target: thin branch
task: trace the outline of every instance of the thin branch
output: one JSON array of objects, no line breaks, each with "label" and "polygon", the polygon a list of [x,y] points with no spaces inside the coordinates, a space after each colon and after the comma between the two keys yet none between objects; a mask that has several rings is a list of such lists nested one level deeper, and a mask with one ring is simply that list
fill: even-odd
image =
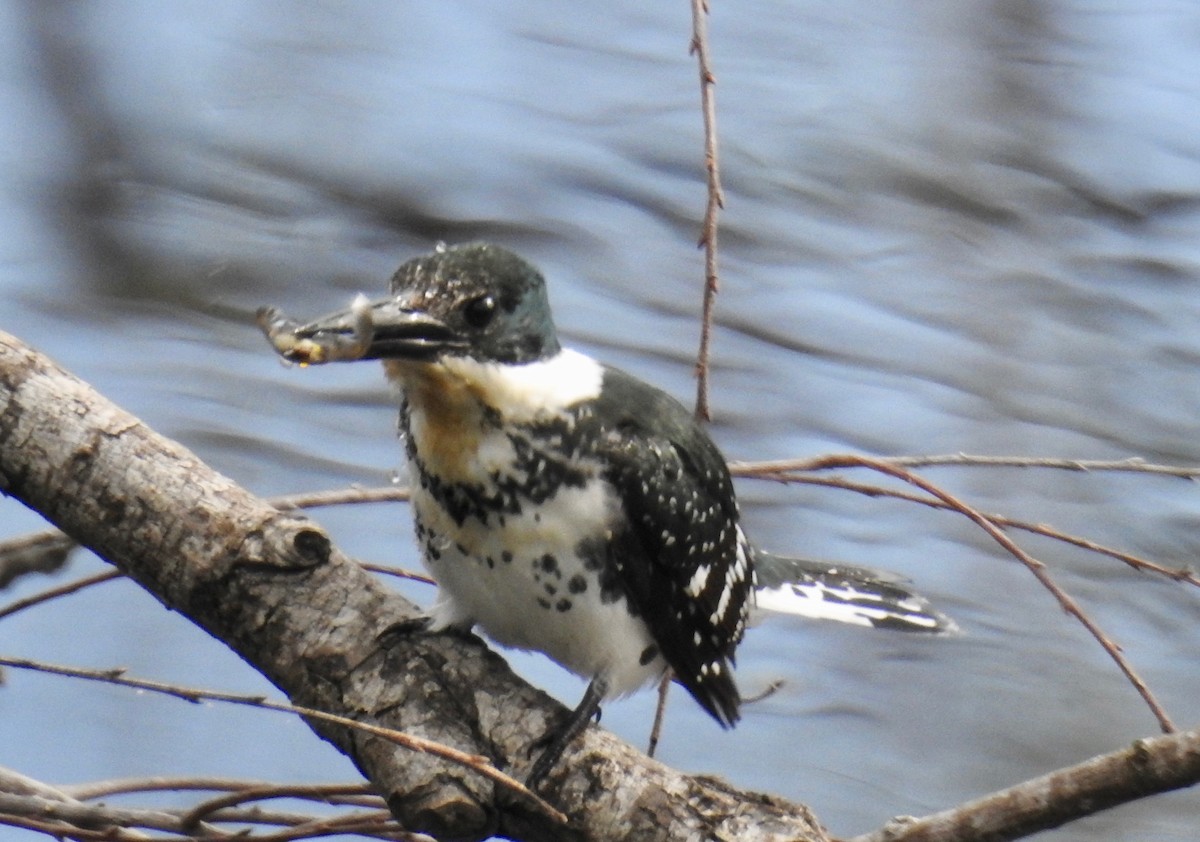
[{"label": "thin branch", "polygon": [[[901,467],[1009,467],[1054,469],[1081,472],[1122,472],[1163,475],[1187,479],[1200,479],[1200,467],[1184,467],[1149,463],[1138,457],[1116,460],[1084,460],[1048,457],[970,455],[963,453],[951,454],[874,457],[877,461]],[[804,459],[730,463],[731,470],[767,473],[789,471],[808,471],[857,466],[860,457],[855,454],[828,454],[816,457]]]},{"label": "thin branch", "polygon": [[[32,808],[24,808],[17,812],[8,812],[0,802],[0,824],[38,832],[58,840],[66,839],[81,840],[88,842],[128,842],[146,840],[147,836],[139,832],[110,827],[100,830],[93,830],[82,828],[61,820],[41,820],[25,814],[24,809],[36,810],[40,805],[34,804]],[[0,792],[0,800],[5,798]],[[41,815],[39,811],[33,815]]]},{"label": "thin branch", "polygon": [[[261,780],[229,778],[154,776],[103,780],[62,786],[57,788],[66,795],[79,800],[85,800],[137,793],[199,791],[240,792],[273,788],[292,797],[312,799],[331,804],[377,808],[386,806],[384,800],[365,783],[291,784],[278,784]],[[0,787],[4,788],[4,781],[0,777]]]},{"label": "thin branch", "polygon": [[[416,834],[402,829],[383,810],[370,813],[359,813],[321,818],[315,817],[298,817],[304,820],[293,820],[288,816],[272,816],[270,824],[289,825],[286,829],[247,837],[252,842],[292,842],[296,840],[347,834],[352,834],[386,840],[411,840],[429,840],[428,836]],[[236,821],[232,812],[224,821]]]},{"label": "thin branch", "polygon": [[[169,811],[120,808],[47,798],[40,796],[0,792],[0,822],[5,822],[10,817],[25,817],[66,823],[54,835],[62,836],[75,835],[77,830],[83,829],[104,831],[112,839],[146,839],[143,834],[125,829],[134,826],[169,832],[185,831],[178,818]],[[215,832],[208,824],[197,830]]]},{"label": "thin branch", "polygon": [[52,800],[65,801],[73,800],[73,796],[63,788],[56,787],[6,767],[0,766],[0,791],[13,794],[32,795]]},{"label": "thin branch", "polygon": [[547,817],[564,824],[566,817],[519,782],[495,768],[484,756],[466,753],[440,743],[384,727],[315,709],[271,700],[261,696],[227,693],[127,677],[123,669],[97,670],[72,667],[24,659],[0,656],[0,666],[4,666],[129,687],[171,696],[195,703],[206,700],[300,715],[371,734],[413,751],[435,755],[468,768],[519,795]]},{"label": "thin branch", "polygon": [[369,488],[354,487],[318,492],[308,492],[267,498],[268,502],[280,510],[315,508],[351,504],[364,504],[390,502],[407,502],[411,497],[408,487],[396,486]]},{"label": "thin branch", "polygon": [[[1162,565],[1145,558],[1062,531],[1046,524],[1033,523],[994,513],[985,513],[988,519],[1000,526],[1032,533],[1121,561],[1136,570],[1161,575],[1172,580],[1200,587],[1200,576],[1187,567],[1175,568]],[[855,482],[840,476],[825,477],[787,471],[778,472],[758,470],[758,463],[743,463],[741,468],[733,470],[736,476],[751,477],[785,483],[806,484],[852,491],[870,497],[885,497],[910,502],[945,511],[954,511],[953,507],[938,499],[872,484]]]},{"label": "thin branch", "polygon": [[855,464],[889,475],[915,486],[936,497],[974,522],[1005,549],[1029,569],[1038,580],[1054,597],[1065,611],[1076,618],[1100,644],[1118,666],[1145,701],[1159,722],[1161,729],[1166,733],[1174,732],[1176,728],[1144,681],[1123,655],[1120,648],[1049,575],[1043,563],[1035,559],[1018,546],[994,522],[972,507],[920,476],[886,461],[865,457],[856,457]]},{"label": "thin branch", "polygon": [[[350,832],[386,840],[414,840],[415,836],[399,826],[384,808],[324,816],[256,809],[226,809],[209,814],[206,822],[188,822],[188,811],[119,807],[0,792],[0,823],[29,828],[61,838],[120,840],[143,840],[151,838],[134,827],[173,834],[182,839],[246,838],[259,842],[277,842]],[[217,824],[270,825],[285,828],[265,833],[252,833],[242,830],[223,832]]]},{"label": "thin branch", "polygon": [[[208,828],[216,824],[284,825],[287,830],[251,837],[257,842],[273,839],[293,839],[350,832],[382,839],[415,839],[392,820],[385,800],[364,783],[285,784],[243,779],[193,777],[179,778],[150,777],[101,781],[54,788],[36,781],[31,787],[24,775],[0,768],[0,790],[15,794],[32,794],[56,800],[70,799],[85,801],[103,797],[165,791],[218,791],[224,794],[208,801],[199,807],[153,811],[152,815],[161,817],[165,812],[178,818],[180,831],[194,832],[199,825]],[[260,807],[237,808],[240,804],[274,798],[296,799],[338,807],[360,808],[355,812],[332,816],[321,816],[265,810]],[[109,814],[114,825],[119,817],[127,821],[135,813],[127,812],[121,817]],[[99,810],[107,810],[106,805],[92,805]],[[35,803],[32,809],[42,812]]]},{"label": "thin branch", "polygon": [[20,611],[57,598],[71,594],[88,587],[124,577],[120,571],[113,569],[79,579],[12,602],[4,606],[0,606],[0,620]]},{"label": "thin branch", "polygon": [[697,384],[696,417],[702,420],[710,420],[708,393],[710,348],[715,299],[719,286],[717,258],[718,219],[719,211],[724,205],[723,191],[720,183],[714,86],[715,80],[710,61],[707,30],[708,0],[691,0],[693,34],[689,51],[697,57],[699,73],[704,131],[704,145],[707,198],[705,213],[698,245],[705,249],[705,281],[702,314],[701,334],[696,367]]},{"label": "thin branch", "polygon": [[349,794],[359,795],[358,806],[367,806],[388,815],[386,802],[379,796],[368,796],[369,804],[361,804],[364,787],[360,785],[328,785],[320,786],[288,785],[267,783],[259,786],[239,788],[209,798],[187,811],[182,818],[185,827],[192,828],[218,811],[250,802],[281,798],[295,798],[329,804],[343,805],[349,802],[337,798]]},{"label": "thin branch", "polygon": [[436,580],[425,574],[419,573],[402,568],[391,566],[371,563],[359,562],[360,566],[365,570],[371,572],[395,577],[430,585],[436,585]]},{"label": "thin branch", "polygon": [[1121,804],[1151,795],[1195,785],[1200,779],[1200,731],[1192,731],[1138,740],[1127,748],[1056,771],[948,810],[918,819],[895,819],[879,830],[857,837],[852,842],[1002,842],[1027,836]]}]

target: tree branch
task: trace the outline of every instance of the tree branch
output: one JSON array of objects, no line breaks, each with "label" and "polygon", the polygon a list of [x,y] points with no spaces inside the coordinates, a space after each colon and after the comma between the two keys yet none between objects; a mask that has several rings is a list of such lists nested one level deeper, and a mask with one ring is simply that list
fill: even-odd
[{"label": "tree branch", "polygon": [[986,516],[953,495],[903,467],[899,467],[888,461],[859,455],[856,459],[857,464],[901,480],[917,487],[946,504],[949,508],[966,516],[1026,567],[1067,613],[1077,619],[1097,641],[1142,697],[1158,721],[1162,730],[1167,733],[1174,732],[1176,728],[1168,715],[1139,674],[1123,654],[1121,649],[1082,608],[1075,599],[1065,592],[1050,576],[1044,564],[1024,551],[997,525]]},{"label": "tree branch", "polygon": [[854,838],[851,842],[1000,842],[1020,838],[1143,797],[1194,785],[1200,780],[1200,730],[1138,740],[1124,750],[1099,756],[954,808],[919,819],[906,818],[894,820],[880,830]]},{"label": "tree branch", "polygon": [[[505,662],[476,639],[442,634],[379,635],[395,624],[418,617],[418,609],[345,558],[313,521],[273,508],[207,467],[194,454],[161,436],[13,337],[0,333],[0,489],[25,503],[241,655],[298,705],[362,720],[491,758],[494,765],[520,780],[530,767],[529,746],[564,714],[563,708],[515,677]],[[742,792],[713,779],[682,775],[648,758],[599,728],[588,728],[544,785],[545,797],[570,817],[565,829],[479,775],[443,759],[400,749],[383,737],[312,720],[310,726],[356,763],[405,827],[441,836],[478,840],[494,834],[530,840],[721,838],[764,840],[825,838],[805,807]]]},{"label": "tree branch", "polygon": [[717,252],[719,211],[725,204],[720,180],[714,87],[716,80],[711,68],[708,44],[707,25],[708,7],[707,0],[691,0],[693,32],[690,50],[696,56],[699,74],[704,132],[704,151],[707,197],[706,208],[698,245],[705,249],[705,279],[701,325],[701,334],[696,367],[697,382],[696,417],[701,420],[710,420],[708,392],[710,347],[716,295],[719,287]]}]

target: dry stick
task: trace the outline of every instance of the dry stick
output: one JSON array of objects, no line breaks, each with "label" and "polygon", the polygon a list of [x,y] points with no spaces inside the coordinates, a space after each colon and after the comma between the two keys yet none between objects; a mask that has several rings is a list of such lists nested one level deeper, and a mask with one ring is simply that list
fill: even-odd
[{"label": "dry stick", "polygon": [[1195,785],[1200,775],[1200,731],[1192,731],[1137,740],[1125,749],[1096,757],[935,814],[919,818],[894,819],[879,830],[854,838],[851,842],[947,842],[957,840],[999,842],[1021,838],[1139,798]]},{"label": "dry stick", "polygon": [[412,833],[384,823],[380,818],[360,814],[351,816],[340,816],[321,819],[311,819],[294,825],[288,829],[264,834],[257,834],[247,837],[248,842],[290,842],[294,840],[345,834],[368,835],[379,839],[396,840],[424,840],[430,837]]},{"label": "dry stick", "polygon": [[272,701],[262,696],[226,693],[126,677],[123,669],[93,670],[46,663],[33,660],[0,656],[0,666],[41,672],[130,687],[171,696],[195,703],[207,700],[296,714],[372,734],[413,751],[431,754],[462,765],[526,798],[535,808],[556,822],[566,824],[566,816],[514,779],[495,768],[483,756],[466,753],[442,744],[395,730],[307,707]]},{"label": "dry stick", "polygon": [[903,468],[897,467],[889,462],[868,457],[856,457],[857,464],[891,476],[918,487],[941,500],[973,521],[1030,570],[1037,579],[1055,598],[1063,609],[1080,621],[1116,663],[1145,701],[1157,719],[1164,733],[1174,733],[1176,729],[1173,723],[1142,679],[1123,656],[1118,645],[1108,637],[1068,594],[1053,581],[1045,569],[1045,565],[1025,552],[994,523],[984,515],[934,484]]},{"label": "dry stick", "polygon": [[430,585],[437,585],[436,580],[429,576],[402,568],[391,566],[363,562],[359,562],[360,566],[365,570],[370,572],[382,574]]},{"label": "dry stick", "polygon": [[113,779],[61,786],[60,791],[76,800],[89,800],[115,795],[168,791],[174,792],[191,791],[246,792],[272,789],[281,796],[320,801],[324,803],[385,809],[385,800],[364,783],[281,784],[260,780],[230,778],[180,777],[174,778],[154,776],[148,777]]},{"label": "dry stick", "polygon": [[91,586],[116,579],[124,578],[124,574],[114,569],[82,578],[16,601],[4,606],[0,606],[0,620],[20,611],[62,596],[65,596]]},{"label": "dry stick", "polygon": [[1098,471],[1160,474],[1188,479],[1200,479],[1200,467],[1180,467],[1151,464],[1138,456],[1120,460],[1080,460],[1060,458],[1039,458],[1008,456],[988,456],[959,453],[939,455],[896,457],[886,460],[895,464],[908,467],[935,466],[1001,466],[1039,468],[1050,468],[1082,472]]},{"label": "dry stick", "polygon": [[[1037,524],[993,513],[986,513],[986,517],[997,525],[1032,533],[1121,561],[1136,570],[1158,574],[1175,581],[1200,587],[1200,576],[1188,568],[1170,568],[1144,558],[1054,528],[1046,524]],[[952,507],[940,500],[885,487],[855,482],[841,477],[806,476],[788,471],[777,472],[753,470],[734,471],[735,475],[775,480],[779,482],[815,485],[852,491],[871,497],[886,497],[916,503],[940,510],[953,511]]]},{"label": "dry stick", "polygon": [[[259,786],[235,789],[206,799],[183,815],[184,826],[189,828],[193,827],[216,811],[254,801],[282,798],[295,798],[332,804],[331,795],[353,791],[356,787],[349,785],[319,787],[265,783]],[[375,796],[373,804],[367,805],[387,814],[387,805],[381,797]]]},{"label": "dry stick", "polygon": [[267,498],[269,503],[279,509],[284,510],[296,508],[305,509],[347,504],[390,502],[408,502],[411,496],[408,488],[394,486],[374,488],[364,488],[355,486],[351,488],[320,492],[311,492]]},{"label": "dry stick", "polygon": [[[958,453],[946,454],[876,457],[878,461],[902,467],[1000,467],[1043,468],[1083,472],[1120,472],[1156,474],[1187,479],[1200,479],[1200,467],[1183,467],[1150,463],[1139,457],[1116,460],[1086,460],[1051,457],[1035,457],[1008,455],[977,455]],[[731,463],[731,469],[764,472],[791,471],[804,471],[857,465],[859,457],[854,454],[831,454],[812,458],[740,463]]]},{"label": "dry stick", "polygon": [[[133,828],[142,828],[174,834],[184,839],[229,839],[246,838],[259,842],[271,840],[287,840],[330,835],[337,832],[351,832],[382,839],[415,839],[412,833],[402,830],[386,810],[360,811],[349,814],[325,816],[254,809],[227,809],[212,817],[214,823],[188,828],[178,810],[115,807],[101,804],[70,804],[34,797],[22,797],[0,792],[0,824],[15,824],[13,817],[57,820],[67,824],[53,835],[63,838],[89,838],[78,834],[88,831],[95,832],[102,827],[108,839],[161,839],[165,837],[147,835]],[[215,824],[267,825],[282,826],[287,830],[252,834],[247,831],[222,832]]]},{"label": "dry stick", "polygon": [[[405,840],[428,839],[401,828],[386,809],[363,811],[340,815],[319,816],[266,811],[256,808],[235,809],[225,808],[210,816],[210,823],[270,824],[286,828],[265,833],[227,834],[228,838],[245,838],[250,842],[288,842],[292,840],[339,834],[354,834],[389,840],[400,839]],[[181,827],[188,829],[188,813],[180,818]],[[209,839],[211,835],[199,837]]]},{"label": "dry stick", "polygon": [[708,4],[706,0],[691,0],[693,31],[689,52],[697,56],[699,70],[705,141],[704,145],[707,188],[707,204],[698,245],[705,247],[705,280],[700,343],[696,365],[697,385],[696,414],[698,419],[709,420],[708,382],[710,346],[715,298],[718,288],[717,253],[718,214],[724,203],[719,173],[715,99],[713,88],[715,81],[709,58],[707,31]]},{"label": "dry stick", "polygon": [[[185,839],[224,839],[249,838],[259,842],[295,839],[351,831],[383,839],[414,839],[414,835],[401,829],[386,810],[360,811],[356,813],[321,817],[311,815],[252,809],[235,810],[227,809],[212,817],[214,824],[204,823],[192,828],[186,826],[178,810],[133,808],[75,802],[63,802],[43,797],[0,792],[0,825],[28,826],[29,821],[54,821],[52,836],[76,839],[135,840],[162,839],[162,836],[150,836],[134,828],[144,828],[174,834]],[[287,830],[250,836],[247,832],[222,833],[215,823],[227,823],[287,826]]]},{"label": "dry stick", "polygon": [[[115,825],[128,818],[128,810],[117,814],[105,807],[80,808],[76,810],[56,802],[19,795],[0,793],[0,826],[10,826],[35,831],[58,840],[85,840],[99,842],[144,842],[152,837],[138,830],[126,830]],[[67,813],[67,818],[57,818],[61,813]],[[141,826],[150,826],[150,822],[143,822]],[[170,813],[157,813],[168,817]]]},{"label": "dry stick", "polygon": [[[107,806],[74,801],[64,801],[39,795],[4,792],[0,792],[0,823],[7,823],[7,817],[22,816],[52,820],[67,823],[66,831],[55,835],[60,837],[73,836],[75,829],[88,828],[107,831],[115,839],[148,839],[147,835],[125,829],[136,826],[177,833],[181,831],[178,816],[171,811]],[[202,834],[214,835],[218,832],[210,825],[204,824],[195,829]]]}]

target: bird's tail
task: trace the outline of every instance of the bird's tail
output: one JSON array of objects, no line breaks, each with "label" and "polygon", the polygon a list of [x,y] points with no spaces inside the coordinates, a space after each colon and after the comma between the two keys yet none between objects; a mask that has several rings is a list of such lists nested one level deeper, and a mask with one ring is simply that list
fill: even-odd
[{"label": "bird's tail", "polygon": [[906,587],[908,581],[891,572],[814,560],[781,556],[759,550],[756,556],[756,602],[758,613],[781,613],[898,631],[934,633],[950,633],[959,630],[953,620],[931,606],[928,600]]}]

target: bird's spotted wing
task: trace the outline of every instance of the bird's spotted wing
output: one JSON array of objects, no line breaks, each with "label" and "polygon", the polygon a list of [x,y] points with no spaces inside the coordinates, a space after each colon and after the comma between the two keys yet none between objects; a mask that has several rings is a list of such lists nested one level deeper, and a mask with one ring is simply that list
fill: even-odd
[{"label": "bird's spotted wing", "polygon": [[728,728],[738,719],[739,695],[731,673],[735,649],[743,634],[753,585],[752,552],[742,535],[732,483],[722,455],[683,406],[665,394],[615,369],[606,369],[602,397],[596,407],[596,421],[602,425],[600,452],[607,478],[618,491],[629,523],[624,535],[615,536],[613,563],[632,606],[640,613],[675,676],[713,717]]}]

